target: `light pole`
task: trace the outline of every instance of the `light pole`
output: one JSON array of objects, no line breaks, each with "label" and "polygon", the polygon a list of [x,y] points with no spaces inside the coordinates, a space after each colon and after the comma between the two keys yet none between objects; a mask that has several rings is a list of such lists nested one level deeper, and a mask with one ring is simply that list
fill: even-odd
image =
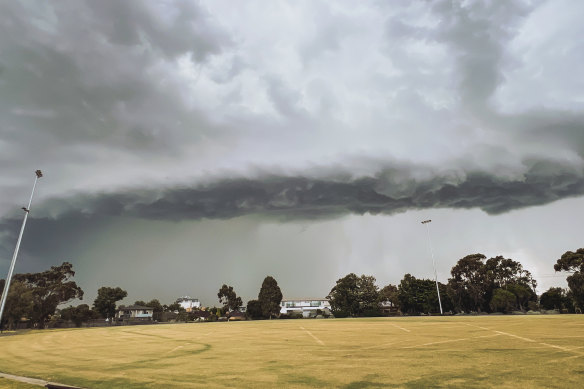
[{"label": "light pole", "polygon": [[29,213],[35,189],[38,179],[43,176],[41,170],[36,170],[35,173],[36,175],[28,205],[28,206],[22,208],[25,213],[16,246],[12,259],[7,277],[5,283],[2,295],[0,306],[0,331],[1,329],[1,322],[4,309],[7,298],[12,276],[20,246],[24,230]]},{"label": "light pole", "polygon": [[431,242],[429,228],[429,223],[432,221],[429,219],[430,220],[425,220],[420,223],[424,224],[426,226],[428,239],[428,243],[432,259],[433,266],[435,278],[437,292],[439,303],[440,311],[441,315],[443,314],[442,303],[441,305],[441,300],[438,283],[437,279],[437,275],[435,261],[432,247]]}]

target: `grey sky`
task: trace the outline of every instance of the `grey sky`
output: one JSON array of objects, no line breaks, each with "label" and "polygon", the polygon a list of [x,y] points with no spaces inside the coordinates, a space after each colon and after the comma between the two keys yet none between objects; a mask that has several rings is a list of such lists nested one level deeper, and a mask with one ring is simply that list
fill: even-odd
[{"label": "grey sky", "polygon": [[581,1],[544,1],[320,2],[126,1],[1,2],[0,13],[0,273],[7,270],[21,216],[18,210],[26,200],[37,167],[44,171],[16,271],[36,271],[69,259],[90,302],[100,285],[118,285],[128,290],[129,300],[159,298],[167,303],[182,294],[196,295],[207,304],[216,304],[216,291],[225,281],[246,298],[254,297],[265,274],[278,279],[286,296],[326,295],[336,279],[351,271],[376,275],[380,284],[395,283],[407,272],[429,278],[427,245],[420,220],[433,217],[432,230],[442,282],[458,258],[473,252],[514,257],[537,275],[541,291],[551,285],[564,285],[563,277],[551,277],[554,262],[564,251],[579,248],[582,224],[574,214],[584,203],[584,51]]}]

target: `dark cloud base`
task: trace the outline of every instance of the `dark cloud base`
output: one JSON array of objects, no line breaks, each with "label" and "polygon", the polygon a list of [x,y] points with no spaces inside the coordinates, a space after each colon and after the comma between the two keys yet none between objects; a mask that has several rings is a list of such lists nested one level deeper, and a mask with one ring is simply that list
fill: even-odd
[{"label": "dark cloud base", "polygon": [[[423,170],[409,167],[385,168],[374,176],[352,179],[348,178],[320,179],[298,176],[273,176],[265,175],[261,178],[224,179],[208,185],[190,188],[184,187],[161,190],[137,190],[96,195],[80,194],[66,198],[51,199],[34,206],[30,227],[50,231],[65,229],[65,236],[96,227],[107,225],[107,218],[116,217],[174,221],[208,219],[228,219],[248,215],[255,215],[282,220],[303,220],[328,219],[350,214],[392,214],[412,209],[443,208],[466,209],[477,208],[494,215],[526,207],[542,205],[561,199],[584,195],[584,171],[580,168],[547,160],[529,161],[529,168],[520,178],[511,180],[481,171],[467,172],[463,174],[430,172],[428,180],[413,179]],[[12,217],[0,220],[0,252],[6,258],[11,252],[21,219]],[[35,235],[44,236],[40,230]]]},{"label": "dark cloud base", "polygon": [[76,214],[86,216],[123,216],[147,219],[168,220],[224,219],[253,214],[295,219],[331,218],[347,214],[391,214],[412,209],[437,208],[457,208],[462,209],[479,208],[489,214],[499,214],[521,208],[546,204],[560,199],[584,195],[584,172],[581,168],[546,160],[530,161],[528,170],[519,179],[505,179],[483,171],[467,172],[461,175],[432,172],[429,179],[421,180],[403,177],[413,177],[416,173],[410,168],[386,168],[374,176],[351,179],[320,179],[297,176],[266,176],[254,179],[244,178],[223,180],[204,186],[189,188],[170,188],[162,191],[146,190],[96,195],[79,195],[69,198],[49,200],[41,206],[48,212],[54,206],[64,210],[58,218],[71,216]]}]

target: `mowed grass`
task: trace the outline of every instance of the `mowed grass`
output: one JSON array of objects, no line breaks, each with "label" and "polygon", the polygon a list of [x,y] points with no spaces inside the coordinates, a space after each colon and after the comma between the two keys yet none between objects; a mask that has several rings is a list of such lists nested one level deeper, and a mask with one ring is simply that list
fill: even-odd
[{"label": "mowed grass", "polygon": [[26,376],[91,388],[187,388],[191,387],[268,388],[282,387],[387,388],[448,387],[475,388],[494,387],[549,388],[584,387],[584,315],[417,317],[364,319],[282,320],[115,327],[65,330],[35,331],[20,335],[0,337],[0,372]]}]

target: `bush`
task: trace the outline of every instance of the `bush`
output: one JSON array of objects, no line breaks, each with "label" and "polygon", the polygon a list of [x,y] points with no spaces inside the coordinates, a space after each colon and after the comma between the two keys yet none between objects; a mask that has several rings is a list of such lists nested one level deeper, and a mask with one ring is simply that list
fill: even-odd
[{"label": "bush", "polygon": [[345,318],[349,316],[349,312],[344,310],[340,310],[334,310],[332,311],[332,315],[336,318]]},{"label": "bush", "polygon": [[252,319],[259,319],[263,318],[263,315],[260,302],[257,300],[249,300],[247,305],[246,314],[247,318]]},{"label": "bush", "polygon": [[535,301],[529,301],[528,304],[528,310],[535,311],[539,311],[540,309],[539,304]]},{"label": "bush", "polygon": [[510,312],[514,309],[516,301],[516,296],[512,293],[506,290],[502,289],[496,289],[493,294],[490,304],[489,304],[492,311],[497,312],[502,312],[506,313]]},{"label": "bush", "polygon": [[303,318],[303,314],[301,312],[295,311],[291,311],[286,314],[281,314],[280,317],[282,319],[301,319]]},{"label": "bush", "polygon": [[218,318],[215,314],[210,314],[207,319],[207,321],[211,322],[215,322],[219,319]]},{"label": "bush", "polygon": [[366,317],[378,317],[382,316],[382,313],[380,309],[378,308],[370,308],[363,311],[363,316]]}]

